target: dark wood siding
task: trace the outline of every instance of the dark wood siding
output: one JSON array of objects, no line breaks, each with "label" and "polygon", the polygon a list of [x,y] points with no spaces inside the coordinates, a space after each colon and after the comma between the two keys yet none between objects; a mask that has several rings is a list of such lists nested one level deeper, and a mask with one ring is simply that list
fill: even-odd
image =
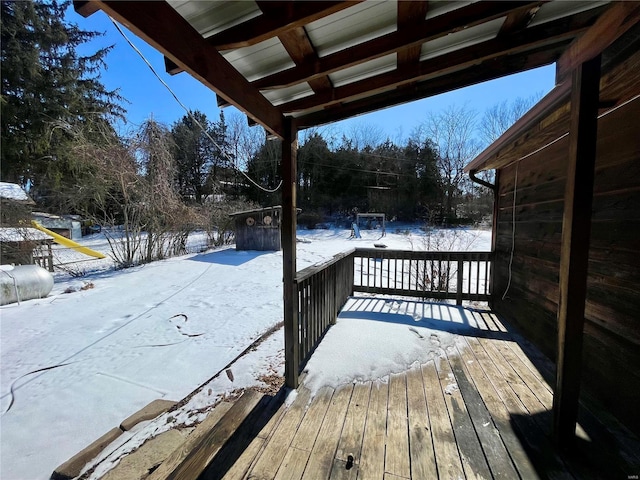
[{"label": "dark wood siding", "polygon": [[[586,312],[584,355],[583,386],[631,428],[640,432],[640,415],[637,408],[640,397],[640,99],[636,100],[599,119],[599,124]],[[500,170],[495,267],[494,309],[512,321],[551,358],[555,359],[557,335],[558,276],[568,138],[565,137],[545,149]],[[508,290],[512,241],[513,195],[517,169],[514,252],[511,268],[511,282]]]}]

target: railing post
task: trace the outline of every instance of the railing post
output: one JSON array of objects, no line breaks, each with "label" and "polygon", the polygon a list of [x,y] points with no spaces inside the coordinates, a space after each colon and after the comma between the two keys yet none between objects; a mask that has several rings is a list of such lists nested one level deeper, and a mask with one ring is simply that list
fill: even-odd
[{"label": "railing post", "polygon": [[456,305],[462,305],[462,301],[463,293],[462,294],[463,286],[463,261],[460,257],[457,261],[457,282],[456,301]]}]

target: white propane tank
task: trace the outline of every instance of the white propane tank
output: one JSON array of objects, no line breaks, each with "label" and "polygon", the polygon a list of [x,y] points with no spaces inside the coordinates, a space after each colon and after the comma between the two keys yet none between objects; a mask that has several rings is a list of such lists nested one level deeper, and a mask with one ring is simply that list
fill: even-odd
[{"label": "white propane tank", "polygon": [[4,305],[26,300],[46,297],[52,290],[54,283],[53,275],[43,268],[37,265],[26,265],[10,266],[4,265],[0,267],[0,305]]}]

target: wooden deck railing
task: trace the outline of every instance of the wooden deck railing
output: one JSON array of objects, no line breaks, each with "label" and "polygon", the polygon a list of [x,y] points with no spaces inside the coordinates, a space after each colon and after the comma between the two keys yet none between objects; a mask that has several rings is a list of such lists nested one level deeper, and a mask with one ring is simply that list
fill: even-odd
[{"label": "wooden deck railing", "polygon": [[463,300],[489,301],[490,297],[489,285],[491,262],[491,252],[434,252],[367,249],[357,249],[354,254],[355,281],[354,291],[361,292],[398,295],[439,299],[455,299],[459,306]]},{"label": "wooden deck railing", "polygon": [[490,286],[491,252],[425,252],[358,248],[338,255],[324,263],[306,268],[298,273],[295,280],[298,293],[298,354],[300,370],[321,340],[329,326],[335,322],[338,314],[349,296],[356,292],[398,295],[439,299],[455,299],[459,306],[463,300],[486,301],[490,299]]},{"label": "wooden deck railing", "polygon": [[301,366],[304,364],[319,342],[329,326],[336,321],[337,315],[349,296],[353,294],[353,251],[349,251],[337,255],[332,259],[324,263],[312,266],[297,273],[296,280],[298,295],[298,319],[299,355]]}]

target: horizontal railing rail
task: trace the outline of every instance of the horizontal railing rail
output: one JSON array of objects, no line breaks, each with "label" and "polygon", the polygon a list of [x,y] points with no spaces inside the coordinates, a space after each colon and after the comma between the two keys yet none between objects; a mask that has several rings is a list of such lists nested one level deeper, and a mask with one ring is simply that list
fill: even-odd
[{"label": "horizontal railing rail", "polygon": [[297,273],[295,280],[298,294],[298,344],[293,346],[298,350],[296,357],[300,359],[299,370],[302,369],[330,326],[335,323],[337,316],[349,297],[355,292],[396,295],[438,299],[455,299],[458,306],[465,300],[490,301],[490,281],[492,254],[488,252],[432,252],[358,248],[337,255],[326,262],[311,266]]},{"label": "horizontal railing rail", "polygon": [[455,299],[458,305],[464,300],[489,301],[490,294],[491,252],[437,252],[367,249],[358,248],[354,253],[354,291],[359,292],[398,295],[439,299]]},{"label": "horizontal railing rail", "polygon": [[319,342],[330,325],[334,324],[340,310],[344,305],[349,296],[353,295],[353,250],[337,255],[327,262],[309,267],[297,273],[295,282],[297,286],[298,296],[298,326],[300,367],[302,367]]}]

